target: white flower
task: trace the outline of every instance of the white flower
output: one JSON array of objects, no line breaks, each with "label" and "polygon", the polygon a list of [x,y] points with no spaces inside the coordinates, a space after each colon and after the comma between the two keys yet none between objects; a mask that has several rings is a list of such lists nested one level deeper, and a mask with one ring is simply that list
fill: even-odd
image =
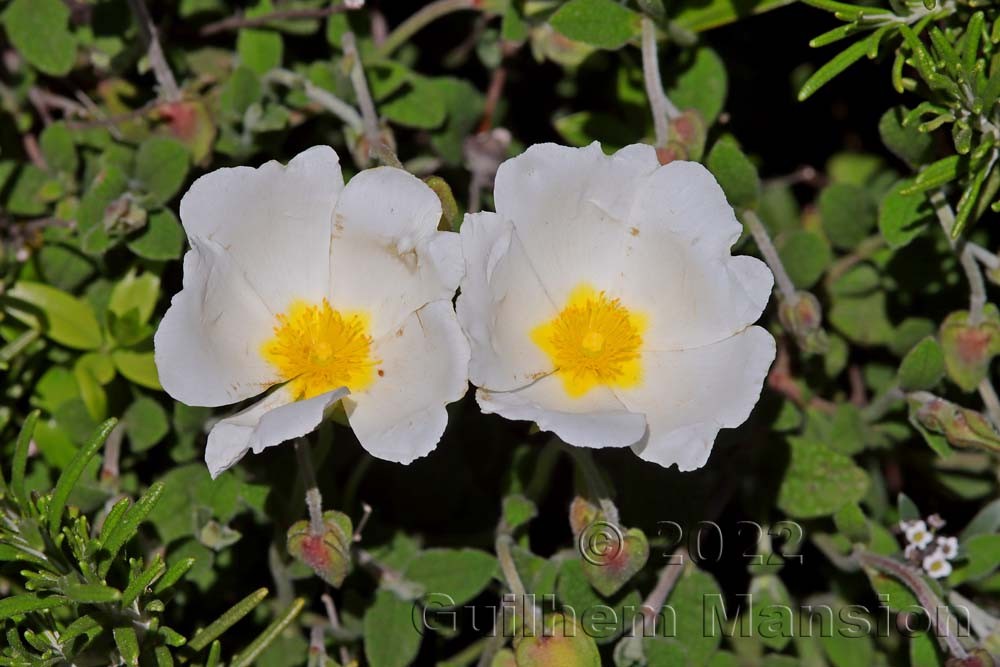
[{"label": "white flower", "polygon": [[942,550],[937,549],[924,558],[922,564],[923,569],[934,579],[941,579],[950,575],[952,571],[952,565],[946,558]]},{"label": "white flower", "polygon": [[958,556],[958,541],[956,537],[947,537],[941,536],[936,539],[938,547],[944,557],[949,560],[952,560]]},{"label": "white flower", "polygon": [[379,458],[406,463],[429,453],[440,439],[447,421],[445,405],[462,397],[467,387],[468,347],[450,302],[463,270],[459,235],[436,231],[442,209],[435,193],[417,178],[397,168],[378,168],[361,172],[345,186],[335,151],[320,145],[298,155],[286,167],[272,161],[258,168],[220,169],[198,179],[182,199],[180,213],[192,249],[184,257],[183,290],[175,296],[155,336],[155,355],[161,383],[171,396],[190,405],[219,406],[241,401],[272,389],[260,402],[218,423],[209,434],[206,460],[213,476],[235,463],[250,449],[257,453],[280,442],[307,434],[321,422],[325,408],[342,399],[351,426],[364,448]]},{"label": "white flower", "polygon": [[907,544],[904,549],[904,557],[908,560],[915,560],[919,559],[920,549],[915,545],[911,544]]},{"label": "white flower", "polygon": [[468,214],[460,231],[467,268],[456,310],[472,347],[470,373],[482,411],[533,422],[571,444],[588,447],[630,446],[643,459],[689,471],[705,464],[719,429],[743,423],[759,398],[762,383],[775,354],[774,340],[764,329],[752,326],[768,301],[774,278],[764,264],[754,258],[729,254],[742,229],[717,182],[701,164],[677,161],[661,167],[651,146],[635,144],[607,157],[596,143],[582,150],[549,144],[536,145],[500,166],[495,184],[496,213]]},{"label": "white flower", "polygon": [[918,548],[922,549],[929,545],[933,539],[933,534],[928,530],[924,520],[916,520],[908,522],[903,526],[907,540],[911,544]]}]

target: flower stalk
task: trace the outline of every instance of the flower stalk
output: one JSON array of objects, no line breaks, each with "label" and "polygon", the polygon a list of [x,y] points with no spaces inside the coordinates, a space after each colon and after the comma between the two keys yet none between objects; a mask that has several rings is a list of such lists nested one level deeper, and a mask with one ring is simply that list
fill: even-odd
[{"label": "flower stalk", "polygon": [[404,44],[416,33],[432,22],[440,18],[456,11],[477,9],[477,0],[437,0],[426,5],[410,16],[394,29],[379,46],[376,53],[380,57],[387,57]]},{"label": "flower stalk", "polygon": [[374,103],[365,75],[360,55],[357,48],[355,35],[350,31],[346,31],[342,38],[342,47],[346,61],[349,65],[349,77],[361,111],[363,133],[369,148],[369,156],[374,155],[385,164],[399,168],[404,168],[394,153],[382,140],[378,115]]},{"label": "flower stalk", "polygon": [[941,609],[944,604],[927,584],[920,573],[916,569],[887,557],[878,555],[859,548],[853,556],[862,566],[871,568],[896,578],[908,587],[917,598],[919,604],[924,609],[931,624],[935,629],[935,634],[944,649],[953,657],[964,661],[969,655],[966,649],[951,632],[949,625],[950,614],[946,615],[945,622],[941,624],[935,610]]},{"label": "flower stalk", "polygon": [[139,25],[140,29],[147,43],[148,56],[152,70],[166,102],[175,102],[181,100],[181,93],[175,78],[170,68],[159,40],[156,28],[145,4],[144,0],[129,0],[129,5]]},{"label": "flower stalk", "polygon": [[304,437],[297,440],[294,445],[299,464],[299,468],[305,489],[305,500],[308,510],[310,522],[310,532],[314,535],[322,535],[325,529],[322,506],[322,497],[317,485],[308,442]]},{"label": "flower stalk", "polygon": [[642,58],[645,87],[652,113],[654,124],[656,146],[658,149],[666,147],[669,140],[669,121],[676,118],[680,115],[680,111],[669,99],[664,91],[659,66],[655,27],[651,19],[644,16],[641,21],[642,39]]},{"label": "flower stalk", "polygon": [[747,226],[763,257],[774,276],[775,282],[782,297],[790,303],[795,303],[798,299],[798,294],[792,281],[781,261],[779,254],[762,222],[754,210],[744,209],[741,213],[741,217]]}]

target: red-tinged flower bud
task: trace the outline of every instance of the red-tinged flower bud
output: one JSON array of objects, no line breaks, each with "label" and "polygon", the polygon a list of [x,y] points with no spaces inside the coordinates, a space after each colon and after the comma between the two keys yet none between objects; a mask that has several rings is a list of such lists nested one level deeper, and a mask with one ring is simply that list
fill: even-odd
[{"label": "red-tinged flower bud", "polygon": [[975,324],[970,323],[968,311],[960,311],[952,313],[945,319],[940,328],[939,339],[944,353],[946,369],[949,377],[961,388],[966,391],[973,391],[986,376],[992,358],[1000,352],[1000,315],[995,306],[989,305],[984,309],[982,321]]},{"label": "red-tinged flower bud", "polygon": [[686,109],[678,116],[670,120],[668,127],[668,134],[671,144],[675,144],[682,149],[685,157],[682,159],[699,160],[703,157],[706,139],[707,127],[704,119],[700,112],[694,109]]},{"label": "red-tinged flower bud", "polygon": [[351,565],[350,549],[353,535],[353,526],[351,520],[346,514],[331,510],[323,513],[324,529],[321,533],[313,533],[309,521],[305,520],[298,521],[289,528],[287,535],[287,549],[290,554],[307,565],[326,582],[335,587],[339,587],[349,572]]},{"label": "red-tinged flower bud", "polygon": [[625,529],[612,520],[599,508],[578,495],[570,506],[570,522],[581,559],[583,573],[594,588],[604,596],[614,595],[637,573],[644,567],[649,557],[649,545],[645,534],[637,528]]},{"label": "red-tinged flower bud", "polygon": [[572,618],[559,614],[551,614],[543,619],[542,632],[529,636],[523,636],[516,640],[515,649],[515,658],[517,667],[599,667],[601,663],[600,655],[593,639],[585,634]]},{"label": "red-tinged flower bud", "polygon": [[795,337],[798,344],[805,352],[819,354],[825,352],[828,341],[825,332],[822,328],[822,310],[818,300],[811,292],[799,291],[794,301],[782,299],[779,305],[779,319],[783,326]]},{"label": "red-tinged flower bud", "polygon": [[999,664],[987,649],[977,648],[970,651],[969,655],[965,658],[951,658],[945,662],[946,667],[995,667]]}]

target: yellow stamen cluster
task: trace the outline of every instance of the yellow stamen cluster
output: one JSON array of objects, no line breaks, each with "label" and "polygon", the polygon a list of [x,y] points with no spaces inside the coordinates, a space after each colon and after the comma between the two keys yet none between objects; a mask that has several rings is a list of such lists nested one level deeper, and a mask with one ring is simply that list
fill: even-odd
[{"label": "yellow stamen cluster", "polygon": [[643,318],[627,308],[616,298],[608,298],[604,292],[597,292],[588,286],[580,286],[573,291],[567,305],[554,319],[535,328],[531,334],[532,340],[549,356],[569,396],[580,397],[596,386],[625,387],[638,385],[641,376],[640,353],[642,342]]},{"label": "yellow stamen cluster", "polygon": [[264,344],[262,351],[264,358],[276,367],[283,378],[287,380],[296,399],[307,399],[346,385],[353,392],[368,386],[374,379],[376,362],[371,357],[372,340],[368,333],[367,317],[359,313],[342,313],[336,310],[324,299],[320,305],[294,304],[287,314],[278,315],[273,338]]}]

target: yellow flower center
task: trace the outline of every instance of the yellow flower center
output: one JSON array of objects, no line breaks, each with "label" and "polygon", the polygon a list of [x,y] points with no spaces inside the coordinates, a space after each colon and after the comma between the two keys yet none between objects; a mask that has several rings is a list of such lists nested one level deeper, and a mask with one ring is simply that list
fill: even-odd
[{"label": "yellow flower center", "polygon": [[538,326],[531,333],[531,338],[550,358],[568,395],[579,398],[596,386],[603,386],[623,388],[638,385],[641,374],[640,352],[643,340],[641,334],[645,326],[645,318],[627,308],[616,298],[612,299],[584,284],[574,289],[565,307],[554,319]]},{"label": "yellow flower center", "polygon": [[372,359],[368,320],[364,313],[344,313],[334,310],[325,299],[318,306],[299,302],[292,305],[287,314],[278,315],[273,338],[264,344],[261,351],[264,358],[276,368],[289,385],[296,399],[307,399],[344,386],[353,392],[365,388],[374,380],[377,361]]}]

